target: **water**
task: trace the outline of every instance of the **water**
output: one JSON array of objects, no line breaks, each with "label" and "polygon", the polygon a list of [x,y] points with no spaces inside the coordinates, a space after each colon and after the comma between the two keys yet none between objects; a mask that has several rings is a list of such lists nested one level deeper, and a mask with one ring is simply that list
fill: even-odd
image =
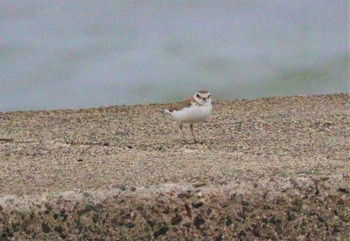
[{"label": "water", "polygon": [[121,104],[156,103],[179,100],[202,88],[209,89],[215,99],[257,98],[266,96],[320,94],[343,92],[349,91],[348,18],[348,0],[323,1],[311,0],[283,0],[185,1],[179,0],[167,1],[63,0],[57,1],[35,0],[1,0],[0,5],[0,111],[70,108],[83,108]]}]

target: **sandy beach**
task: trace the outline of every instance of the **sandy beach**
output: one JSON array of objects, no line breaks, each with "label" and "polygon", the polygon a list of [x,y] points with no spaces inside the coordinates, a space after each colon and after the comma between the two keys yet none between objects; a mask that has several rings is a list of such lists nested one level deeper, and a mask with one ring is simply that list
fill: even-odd
[{"label": "sandy beach", "polygon": [[207,121],[194,126],[196,134],[201,143],[193,144],[189,128],[185,126],[186,137],[189,143],[183,143],[178,125],[170,116],[162,112],[169,104],[151,104],[128,106],[115,106],[78,110],[31,111],[0,113],[0,240],[210,240],[350,240],[350,94],[333,94],[317,96],[273,97],[254,100],[213,101],[213,114]]}]

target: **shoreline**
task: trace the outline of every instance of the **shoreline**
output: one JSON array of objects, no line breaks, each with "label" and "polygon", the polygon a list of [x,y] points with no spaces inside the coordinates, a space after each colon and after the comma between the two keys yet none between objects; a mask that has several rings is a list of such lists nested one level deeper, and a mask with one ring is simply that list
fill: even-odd
[{"label": "shoreline", "polygon": [[[271,97],[253,100],[213,101],[213,114],[207,122],[195,125],[195,132],[203,144],[182,144],[178,127],[174,120],[161,112],[168,104],[127,105],[75,110],[0,112],[0,215],[5,221],[0,230],[4,238],[33,239],[63,239],[117,237],[121,240],[137,239],[144,240],[171,240],[176,237],[193,239],[206,236],[205,240],[256,239],[283,239],[295,237],[299,240],[336,238],[340,240],[347,238],[350,231],[350,113],[350,93],[313,96]],[[189,141],[190,133],[187,126],[183,128]],[[19,208],[27,205],[27,209]]]},{"label": "shoreline", "polygon": [[[0,111],[0,114],[10,114],[23,113],[56,112],[78,112],[91,111],[101,109],[106,109],[120,107],[122,108],[142,106],[168,106],[173,102],[150,102],[148,103],[125,104],[105,105],[100,105],[84,108],[85,107],[79,108],[80,107],[75,108],[71,108],[67,107],[50,109],[20,109],[16,110]],[[336,92],[332,93],[321,94],[299,95],[286,95],[266,96],[253,98],[231,99],[214,99],[213,102],[237,102],[242,101],[244,102],[257,101],[282,98],[280,99],[291,98],[308,98],[317,97],[330,96],[345,95],[349,95],[350,92]]]}]

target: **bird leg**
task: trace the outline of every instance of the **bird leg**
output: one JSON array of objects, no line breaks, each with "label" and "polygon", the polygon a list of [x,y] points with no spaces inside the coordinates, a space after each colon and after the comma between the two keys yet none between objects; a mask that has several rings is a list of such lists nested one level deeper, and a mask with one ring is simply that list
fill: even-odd
[{"label": "bird leg", "polygon": [[184,143],[185,141],[186,143],[185,138],[183,131],[183,127],[182,129],[183,126],[181,122],[179,126],[182,136]]},{"label": "bird leg", "polygon": [[197,143],[197,141],[194,134],[193,128],[193,124],[190,124],[190,127],[193,138],[195,143]]}]

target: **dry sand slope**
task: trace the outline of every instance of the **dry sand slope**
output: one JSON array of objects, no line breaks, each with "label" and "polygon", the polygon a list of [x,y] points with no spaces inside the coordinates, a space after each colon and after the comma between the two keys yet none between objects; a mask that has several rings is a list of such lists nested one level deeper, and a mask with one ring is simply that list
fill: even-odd
[{"label": "dry sand slope", "polygon": [[[321,96],[277,97],[254,100],[215,101],[213,114],[207,122],[195,125],[195,131],[202,144],[182,144],[178,126],[171,117],[162,113],[167,104],[158,104],[127,106],[115,106],[95,109],[0,113],[0,240],[20,239],[79,240],[274,240],[282,239],[299,240],[350,240],[350,94],[335,94]],[[186,128],[187,138],[191,140],[190,130]]]}]

